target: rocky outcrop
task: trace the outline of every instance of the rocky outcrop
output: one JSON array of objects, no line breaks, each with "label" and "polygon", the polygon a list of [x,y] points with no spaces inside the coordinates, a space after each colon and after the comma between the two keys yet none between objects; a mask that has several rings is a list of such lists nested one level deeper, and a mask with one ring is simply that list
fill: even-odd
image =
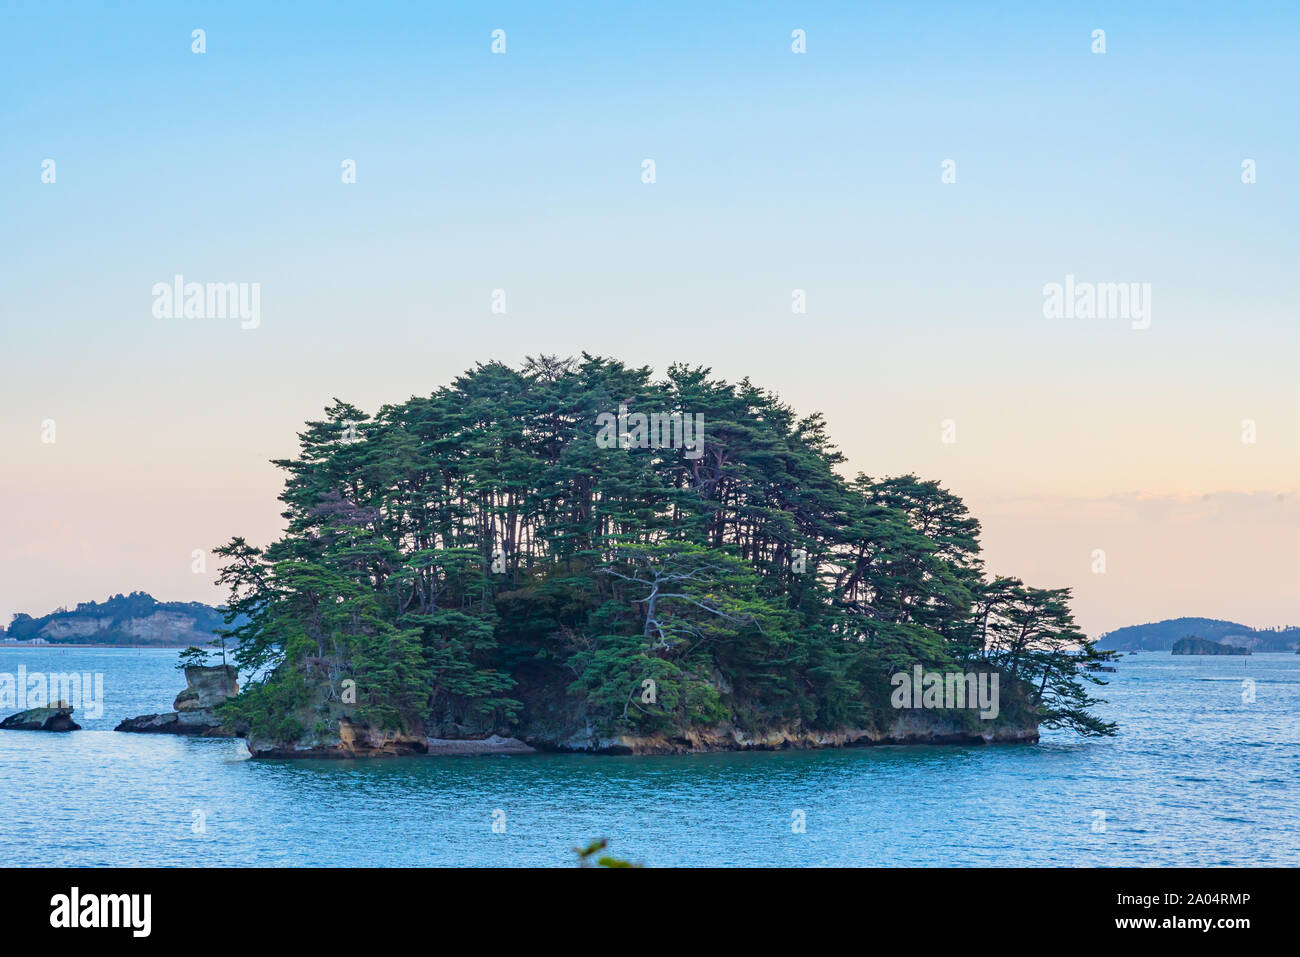
[{"label": "rocky outcrop", "polygon": [[495,733],[470,737],[429,737],[422,733],[382,730],[345,718],[337,718],[337,731],[318,731],[291,742],[263,740],[250,735],[247,742],[250,753],[257,758],[343,758],[527,754],[539,751],[621,755],[685,754],[730,751],[762,751],[857,747],[880,745],[1034,743],[1040,740],[1037,721],[1025,712],[985,723],[935,710],[891,711],[878,726],[815,730],[789,725],[753,732],[727,724],[645,736],[600,733],[588,725],[560,730],[542,725],[526,726],[516,738]]},{"label": "rocky outcrop", "polygon": [[686,730],[680,733],[643,736],[595,734],[589,730],[561,739],[526,738],[529,744],[540,750],[605,754],[683,754],[728,751],[761,751],[859,747],[888,744],[956,744],[1035,743],[1040,739],[1036,721],[990,723],[980,729],[963,722],[950,720],[938,712],[918,711],[902,712],[890,723],[877,727],[813,730],[792,726],[782,726],[758,732],[748,731],[728,725]]},{"label": "rocky outcrop", "polygon": [[190,666],[185,668],[187,688],[178,694],[173,703],[174,711],[140,716],[123,720],[114,730],[123,732],[172,734],[211,737],[234,737],[238,734],[236,730],[225,728],[215,713],[215,708],[227,699],[238,693],[237,672],[232,665]]},{"label": "rocky outcrop", "polygon": [[517,738],[492,734],[484,738],[449,739],[445,738],[427,738],[428,755],[442,755],[471,756],[501,754],[527,754],[536,753],[536,749]]},{"label": "rocky outcrop", "polygon": [[375,727],[340,709],[339,713],[324,721],[316,730],[292,741],[278,741],[251,734],[246,739],[250,754],[256,758],[305,758],[344,759],[425,755],[442,756],[479,756],[535,753],[535,749],[520,739],[492,733],[460,737],[430,737],[422,730],[400,731]]},{"label": "rocky outcrop", "polygon": [[237,672],[233,665],[191,666],[185,668],[187,688],[178,694],[173,703],[173,708],[178,712],[188,713],[209,712],[229,698],[238,695]]},{"label": "rocky outcrop", "polygon": [[887,744],[956,744],[1035,743],[1040,739],[1036,722],[1020,725],[1002,724],[977,730],[960,723],[930,718],[927,712],[910,712],[882,728],[847,728],[824,731],[782,727],[755,733],[726,725],[651,736],[603,735],[588,730],[560,739],[527,735],[522,739],[494,734],[481,738],[449,739],[385,730],[340,720],[338,734],[314,734],[289,743],[248,738],[248,749],[255,758],[314,758],[337,759],[425,755],[436,756],[475,756],[499,754],[528,754],[543,751],[600,754],[646,755],[685,754],[730,751],[762,751],[857,747]]},{"label": "rocky outcrop", "polygon": [[330,730],[314,732],[293,741],[287,742],[264,739],[251,734],[246,738],[249,751],[254,758],[314,758],[341,759],[375,757],[397,757],[424,754],[428,752],[428,739],[422,734],[383,729],[338,718]]},{"label": "rocky outcrop", "polygon": [[207,713],[198,714],[192,713],[165,712],[154,714],[148,714],[124,719],[115,727],[115,731],[138,733],[148,733],[211,737],[235,737],[239,736],[235,731],[224,728],[216,718]]},{"label": "rocky outcrop", "polygon": [[54,706],[29,709],[13,715],[0,722],[0,730],[24,730],[58,732],[68,732],[82,729],[71,717],[74,709],[63,701],[59,701]]}]

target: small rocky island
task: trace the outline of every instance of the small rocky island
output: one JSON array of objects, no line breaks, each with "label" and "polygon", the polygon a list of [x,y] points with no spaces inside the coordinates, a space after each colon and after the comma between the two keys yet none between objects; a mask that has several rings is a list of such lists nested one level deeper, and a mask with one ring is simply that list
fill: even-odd
[{"label": "small rocky island", "polygon": [[1172,654],[1177,655],[1251,655],[1250,648],[1224,644],[1195,636],[1188,636],[1176,641],[1172,648]]},{"label": "small rocky island", "polygon": [[67,732],[81,730],[81,726],[72,719],[73,708],[64,701],[58,701],[53,706],[30,709],[11,715],[0,722],[0,730],[22,730],[56,732]]},{"label": "small rocky island", "polygon": [[215,709],[229,698],[238,694],[237,673],[232,665],[191,665],[184,668],[187,687],[177,695],[173,703],[174,711],[140,716],[123,720],[114,730],[125,732],[186,735],[210,737],[239,737],[237,730],[224,727]]}]

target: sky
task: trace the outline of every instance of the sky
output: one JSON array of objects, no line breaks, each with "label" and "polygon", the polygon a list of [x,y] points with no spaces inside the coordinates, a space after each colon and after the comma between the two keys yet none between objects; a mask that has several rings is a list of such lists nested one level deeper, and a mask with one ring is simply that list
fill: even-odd
[{"label": "sky", "polygon": [[[264,544],[279,534],[281,477],[269,460],[294,454],[297,430],[337,396],[368,410],[434,390],[477,362],[590,352],[661,370],[679,360],[769,388],[802,413],[822,411],[853,475],[921,474],[961,495],[981,522],[988,570],[1075,591],[1077,618],[1087,633],[1183,615],[1229,618],[1257,627],[1300,622],[1299,277],[1300,99],[1300,7],[1295,4],[917,3],[572,4],[226,3],[7,3],[0,43],[0,621],[139,589],[165,600],[221,601],[213,562],[193,558],[236,535]],[[180,274],[188,281],[260,284],[259,320],[157,317],[153,287]],[[1047,316],[1045,286],[1070,283],[1138,283],[1146,316]]]}]

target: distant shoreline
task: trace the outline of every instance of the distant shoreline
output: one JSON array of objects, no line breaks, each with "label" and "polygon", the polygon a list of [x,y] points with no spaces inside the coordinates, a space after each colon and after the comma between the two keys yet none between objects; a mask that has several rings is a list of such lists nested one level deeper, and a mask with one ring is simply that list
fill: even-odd
[{"label": "distant shoreline", "polygon": [[146,649],[178,651],[190,646],[187,645],[177,645],[173,646],[150,644],[112,644],[49,642],[45,644],[36,645],[25,643],[0,642],[0,649],[30,650],[37,649],[72,648],[113,649]]}]

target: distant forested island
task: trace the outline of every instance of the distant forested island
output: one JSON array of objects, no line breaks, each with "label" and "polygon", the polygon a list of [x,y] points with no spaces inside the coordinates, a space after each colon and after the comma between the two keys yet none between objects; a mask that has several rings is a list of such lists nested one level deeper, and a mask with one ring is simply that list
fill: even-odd
[{"label": "distant forested island", "polygon": [[[1109,735],[1115,728],[1093,714],[1086,663],[1105,660],[1074,624],[1068,588],[1044,589],[984,573],[977,523],[957,496],[917,476],[845,479],[821,414],[802,416],[747,379],[733,384],[712,377],[708,369],[674,365],[658,380],[650,370],[584,354],[580,359],[531,358],[518,369],[496,362],[479,365],[433,394],[382,407],[374,416],[338,399],[300,433],[298,456],[274,462],[286,473],[284,537],[263,548],[237,537],[221,548],[222,573],[241,673],[258,675],[220,710],[257,756],[413,753],[497,742],[551,749],[641,753],[752,747],[807,747],[890,741],[1036,741],[1040,726]],[[972,707],[931,707],[929,694],[900,707],[898,676],[927,673],[1001,679],[996,719],[981,718]]]},{"label": "distant forested island", "polygon": [[1176,641],[1172,647],[1172,655],[1233,655],[1242,656],[1251,654],[1250,649],[1246,647],[1224,644],[1196,636],[1187,636]]},{"label": "distant forested island", "polygon": [[1190,635],[1196,636],[1223,644],[1247,648],[1254,652],[1290,652],[1300,648],[1300,627],[1288,626],[1266,629],[1257,629],[1234,622],[1207,618],[1176,618],[1153,623],[1124,627],[1102,635],[1096,642],[1099,649],[1119,651],[1170,651],[1176,641]]},{"label": "distant forested island", "polygon": [[137,645],[167,647],[205,645],[214,639],[214,633],[226,626],[222,610],[199,602],[161,602],[145,592],[137,591],[127,595],[117,594],[102,602],[81,602],[72,609],[62,608],[41,617],[20,613],[15,615],[8,627],[0,630],[0,638],[21,641],[39,640],[54,644]]}]

